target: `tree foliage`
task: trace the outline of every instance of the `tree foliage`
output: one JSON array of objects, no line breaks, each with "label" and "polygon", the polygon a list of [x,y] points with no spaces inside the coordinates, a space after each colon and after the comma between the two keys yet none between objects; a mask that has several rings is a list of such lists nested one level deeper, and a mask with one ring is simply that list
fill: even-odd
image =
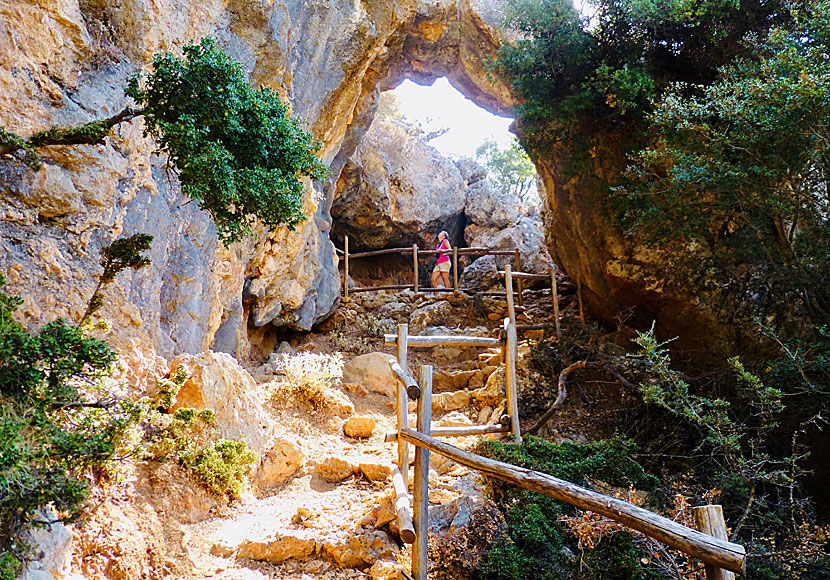
[{"label": "tree foliage", "polygon": [[627,175],[629,179],[618,190],[617,208],[627,231],[650,243],[702,241],[715,252],[747,262],[766,265],[770,281],[790,288],[805,304],[816,322],[830,320],[830,292],[823,281],[830,279],[830,63],[830,1],[814,0],[792,13],[792,25],[776,27],[763,36],[748,38],[749,55],[721,69],[713,83],[697,87],[682,83],[670,86],[649,118],[655,137],[653,145],[637,153]]},{"label": "tree foliage", "polygon": [[217,48],[212,39],[203,39],[200,44],[185,46],[183,59],[168,53],[154,57],[152,72],[143,80],[136,76],[131,79],[126,91],[144,110],[146,131],[156,139],[159,153],[168,154],[171,165],[177,169],[184,193],[194,199],[213,216],[221,239],[228,244],[251,232],[254,215],[270,228],[285,224],[292,229],[305,218],[302,211],[304,187],[302,177],[322,179],[328,170],[315,154],[321,143],[289,116],[286,106],[271,88],[253,89],[247,82],[242,67]]},{"label": "tree foliage", "polygon": [[674,2],[656,2],[652,0],[601,0],[595,4],[596,11],[590,18],[580,15],[570,0],[507,0],[506,23],[519,33],[519,40],[503,46],[494,64],[496,71],[510,82],[514,92],[523,102],[516,108],[523,132],[523,143],[531,148],[543,151],[560,142],[572,143],[581,137],[620,124],[635,125],[651,107],[650,100],[672,81],[705,83],[711,80],[716,69],[744,51],[741,41],[749,31],[763,31],[779,19],[780,1],[752,0],[739,3],[735,0],[681,0]]},{"label": "tree foliage", "polygon": [[102,341],[86,336],[82,330],[60,319],[46,325],[36,334],[28,334],[12,316],[22,301],[0,291],[0,397],[2,412],[0,420],[0,546],[6,547],[22,525],[34,521],[37,510],[50,504],[58,511],[60,521],[72,521],[79,516],[88,493],[90,470],[103,467],[116,451],[117,444],[131,420],[131,416],[114,397],[112,385],[107,382],[116,354]]},{"label": "tree foliage", "polygon": [[487,139],[476,149],[476,159],[485,165],[490,173],[490,177],[498,189],[522,199],[531,191],[536,179],[536,171],[535,167],[516,139],[507,147],[503,149],[492,139]]}]

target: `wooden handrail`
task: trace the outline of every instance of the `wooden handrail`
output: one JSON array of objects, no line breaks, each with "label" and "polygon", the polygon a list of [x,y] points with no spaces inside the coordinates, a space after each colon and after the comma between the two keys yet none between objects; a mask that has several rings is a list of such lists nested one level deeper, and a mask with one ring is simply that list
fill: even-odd
[{"label": "wooden handrail", "polygon": [[[432,436],[460,437],[478,435],[504,433],[510,432],[511,428],[508,421],[507,425],[499,424],[493,424],[451,427],[437,426],[432,426],[430,431]],[[384,440],[386,442],[394,442],[398,440],[398,435],[397,431],[391,431],[386,433]]]},{"label": "wooden handrail", "polygon": [[[518,272],[512,272],[512,277],[514,278],[534,280],[549,280],[549,274],[538,274],[516,271]],[[505,277],[505,271],[498,271],[499,277]]]},{"label": "wooden handrail", "polygon": [[[501,347],[505,341],[497,338],[447,335],[419,336],[409,335],[407,339],[408,346],[415,347],[459,346],[478,347]],[[397,345],[397,335],[393,334],[384,334],[384,345]]]},{"label": "wooden handrail", "polygon": [[[359,258],[380,256],[381,255],[398,254],[409,255],[413,254],[413,248],[388,248],[363,252],[351,253],[348,254],[350,259]],[[514,250],[495,250],[487,248],[476,248],[478,247],[468,248],[458,247],[456,252],[460,255],[471,254],[496,255],[507,255],[514,256]],[[418,255],[432,255],[441,253],[449,255],[452,254],[452,250],[445,250],[423,249],[418,248]],[[343,253],[339,248],[337,253]]]},{"label": "wooden handrail", "polygon": [[432,437],[407,428],[400,431],[400,438],[417,446],[436,452],[461,464],[527,489],[541,493],[616,521],[709,564],[741,574],[745,574],[746,558],[744,547],[689,528],[645,509],[616,498],[596,492],[546,474],[475,455],[437,440]]}]

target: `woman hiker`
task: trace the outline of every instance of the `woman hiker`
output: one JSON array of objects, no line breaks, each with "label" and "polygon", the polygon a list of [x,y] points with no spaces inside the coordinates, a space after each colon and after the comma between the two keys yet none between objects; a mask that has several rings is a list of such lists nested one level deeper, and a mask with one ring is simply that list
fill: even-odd
[{"label": "woman hiker", "polygon": [[440,277],[442,279],[444,288],[449,288],[449,274],[451,267],[451,261],[448,254],[452,249],[448,240],[448,235],[446,231],[441,231],[438,235],[438,243],[435,250],[439,252],[436,265],[431,275],[431,286],[436,289]]}]

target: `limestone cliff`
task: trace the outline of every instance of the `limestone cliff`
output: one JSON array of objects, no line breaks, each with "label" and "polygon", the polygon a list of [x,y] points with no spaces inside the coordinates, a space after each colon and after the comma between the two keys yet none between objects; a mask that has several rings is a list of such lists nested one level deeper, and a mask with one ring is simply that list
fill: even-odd
[{"label": "limestone cliff", "polygon": [[471,159],[449,159],[430,145],[420,128],[384,118],[374,121],[354,153],[345,164],[338,181],[331,212],[334,219],[332,237],[339,242],[347,234],[350,238],[350,249],[358,251],[398,246],[407,248],[416,242],[421,248],[433,246],[438,231],[446,230],[455,244],[507,250],[519,249],[524,270],[547,273],[551,264],[546,250],[541,220],[536,205],[523,203],[514,193],[498,190],[488,177],[487,170]]},{"label": "limestone cliff", "polygon": [[503,110],[511,104],[506,88],[492,85],[481,59],[498,45],[498,14],[489,3],[454,0],[439,2],[309,2],[249,0],[174,0],[170,2],[75,0],[0,0],[0,125],[23,136],[54,125],[75,125],[113,114],[128,104],[122,90],[129,75],[146,68],[154,52],[174,51],[191,40],[210,35],[248,70],[252,83],[273,86],[290,102],[293,113],[324,141],[322,155],[333,171],[329,183],[310,183],[304,205],[309,219],[295,231],[275,230],[227,249],[219,243],[210,217],[182,195],[175,176],[166,169],[165,159],[152,155],[153,143],[143,135],[141,119],[120,125],[103,146],[56,147],[43,152],[44,168],[36,172],[16,160],[0,159],[0,270],[7,275],[8,291],[24,297],[23,315],[30,325],[63,316],[76,321],[94,287],[100,247],[117,237],[143,231],[155,235],[151,268],[122,274],[109,289],[102,315],[115,323],[110,341],[120,349],[136,343],[169,357],[185,352],[195,353],[211,348],[247,357],[249,331],[268,324],[305,329],[331,312],[339,298],[337,264],[329,238],[331,201],[340,170],[371,121],[379,91],[410,75],[423,82],[444,73],[467,94],[491,109]]}]

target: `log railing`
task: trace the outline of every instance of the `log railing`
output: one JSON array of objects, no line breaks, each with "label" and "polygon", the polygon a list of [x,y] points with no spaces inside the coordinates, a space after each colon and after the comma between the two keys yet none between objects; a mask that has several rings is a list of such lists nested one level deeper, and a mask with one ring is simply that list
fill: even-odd
[{"label": "log railing", "polygon": [[[618,498],[602,494],[543,473],[497,461],[468,452],[438,440],[436,436],[463,436],[510,431],[516,443],[521,443],[516,382],[516,330],[515,309],[512,298],[512,272],[508,265],[504,272],[508,301],[508,316],[505,320],[505,339],[449,336],[408,336],[408,324],[399,324],[397,335],[385,335],[385,343],[397,345],[397,361],[389,363],[397,379],[397,431],[387,434],[386,441],[398,441],[398,466],[393,473],[398,524],[402,541],[413,544],[412,575],[415,580],[427,580],[428,564],[427,542],[428,516],[429,452],[436,452],[462,465],[611,519],[705,562],[708,580],[733,580],[732,572],[745,574],[746,556],[744,546],[727,541],[726,529],[720,506],[703,506],[695,508],[695,516],[701,531],[695,530]],[[458,346],[487,347],[501,344],[504,352],[508,425],[484,425],[456,428],[432,427],[432,366],[420,366],[418,382],[407,374],[407,347]],[[411,443],[416,447],[411,511],[408,493],[409,453],[407,445]],[[408,425],[407,394],[417,401],[417,427],[414,431]]]},{"label": "log railing", "polygon": [[[511,250],[498,250],[482,247],[471,247],[463,248],[455,247],[451,250],[420,249],[415,243],[411,248],[390,248],[354,253],[349,251],[349,237],[344,235],[344,250],[335,247],[335,252],[343,258],[344,267],[343,286],[343,296],[347,298],[349,294],[385,290],[399,290],[412,289],[416,294],[420,292],[454,292],[459,291],[471,294],[479,294],[499,296],[504,296],[506,292],[478,292],[475,288],[459,288],[458,273],[458,256],[476,255],[512,256],[514,263],[514,269],[516,273],[520,273],[520,256],[518,248]],[[350,267],[350,260],[394,254],[403,255],[412,255],[413,261],[413,282],[409,284],[399,284],[348,288],[348,282]],[[418,277],[419,267],[419,257],[434,255],[441,253],[451,254],[453,263],[453,288],[425,288],[419,287]],[[521,280],[547,280],[548,276],[540,274],[523,274],[518,281],[517,288],[517,298],[519,305],[523,305],[523,286]]]}]

